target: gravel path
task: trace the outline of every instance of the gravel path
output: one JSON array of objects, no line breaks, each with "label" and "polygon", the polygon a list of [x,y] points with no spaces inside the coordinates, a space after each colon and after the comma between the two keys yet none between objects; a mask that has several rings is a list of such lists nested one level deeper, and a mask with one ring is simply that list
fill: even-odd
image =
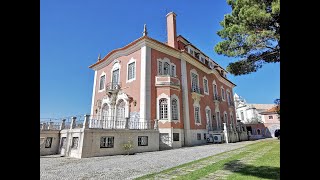
[{"label": "gravel path", "polygon": [[119,179],[132,179],[147,174],[157,172],[176,166],[213,155],[246,146],[246,145],[265,140],[249,141],[245,141],[236,143],[224,144],[212,144],[200,146],[188,147],[163,151],[138,153],[134,155],[127,156],[123,155],[96,157],[79,159],[64,157],[60,157],[59,155],[43,156],[40,157],[40,179],[48,179],[52,180],[57,179],[110,179],[114,180]]}]

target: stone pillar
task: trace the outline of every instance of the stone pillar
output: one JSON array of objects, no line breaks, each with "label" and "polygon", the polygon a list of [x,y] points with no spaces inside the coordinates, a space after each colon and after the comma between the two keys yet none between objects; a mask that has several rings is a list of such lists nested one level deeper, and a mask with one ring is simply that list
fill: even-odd
[{"label": "stone pillar", "polygon": [[53,122],[49,122],[49,126],[48,129],[51,130],[53,129]]},{"label": "stone pillar", "polygon": [[76,117],[72,117],[71,126],[70,124],[70,129],[74,129],[76,126]]},{"label": "stone pillar", "polygon": [[42,125],[41,130],[46,130],[47,127],[45,121]]},{"label": "stone pillar", "polygon": [[60,130],[63,130],[65,127],[65,123],[66,119],[62,119],[62,121],[60,125]]},{"label": "stone pillar", "polygon": [[223,131],[225,136],[226,143],[228,144],[228,135],[227,130],[226,123],[223,123],[224,129]]},{"label": "stone pillar", "polygon": [[89,129],[89,124],[90,118],[89,120],[90,116],[91,115],[84,115],[85,118],[83,124],[83,129]]}]

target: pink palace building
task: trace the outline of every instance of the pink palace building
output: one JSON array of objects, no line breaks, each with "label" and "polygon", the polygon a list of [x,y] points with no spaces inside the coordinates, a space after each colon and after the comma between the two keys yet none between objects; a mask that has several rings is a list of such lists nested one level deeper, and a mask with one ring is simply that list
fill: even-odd
[{"label": "pink palace building", "polygon": [[159,130],[160,149],[197,145],[206,143],[209,136],[216,134],[224,138],[224,122],[229,135],[229,142],[235,142],[241,139],[236,132],[237,128],[233,96],[234,83],[227,79],[227,71],[200,50],[181,35],[177,35],[176,15],[173,11],[166,15],[167,25],[167,42],[163,43],[148,37],[146,25],[144,27],[143,36],[123,47],[111,51],[103,58],[98,57],[98,61],[89,67],[95,71],[93,89],[91,113],[90,128],[98,127],[107,128],[113,127],[119,129],[129,126],[139,125],[142,129],[156,126]]}]

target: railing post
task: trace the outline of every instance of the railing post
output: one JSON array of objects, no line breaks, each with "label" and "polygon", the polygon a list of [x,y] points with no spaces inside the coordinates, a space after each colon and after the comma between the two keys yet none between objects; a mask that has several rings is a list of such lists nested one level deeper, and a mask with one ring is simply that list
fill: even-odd
[{"label": "railing post", "polygon": [[63,130],[65,127],[65,123],[66,119],[62,119],[62,121],[60,125],[60,130]]},{"label": "railing post", "polygon": [[72,117],[71,126],[70,124],[70,129],[74,129],[76,126],[76,117]]},{"label": "railing post", "polygon": [[83,129],[89,129],[89,124],[90,118],[89,120],[90,116],[91,115],[84,115],[85,118],[83,124]]},{"label": "railing post", "polygon": [[158,119],[155,119],[154,122],[155,122],[154,125],[154,130],[158,130]]},{"label": "railing post", "polygon": [[49,122],[49,125],[48,130],[52,130],[53,128],[53,123],[55,122]]}]

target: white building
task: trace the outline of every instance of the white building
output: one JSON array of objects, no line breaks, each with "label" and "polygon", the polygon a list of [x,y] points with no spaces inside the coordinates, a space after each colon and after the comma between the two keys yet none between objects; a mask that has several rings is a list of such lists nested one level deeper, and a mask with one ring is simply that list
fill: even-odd
[{"label": "white building", "polygon": [[260,122],[265,123],[264,119],[260,113],[268,110],[275,106],[274,104],[250,104],[246,102],[244,98],[241,97],[235,93],[234,96],[234,100],[236,111],[236,117],[238,121],[239,119],[242,123],[247,124],[254,122]]}]

